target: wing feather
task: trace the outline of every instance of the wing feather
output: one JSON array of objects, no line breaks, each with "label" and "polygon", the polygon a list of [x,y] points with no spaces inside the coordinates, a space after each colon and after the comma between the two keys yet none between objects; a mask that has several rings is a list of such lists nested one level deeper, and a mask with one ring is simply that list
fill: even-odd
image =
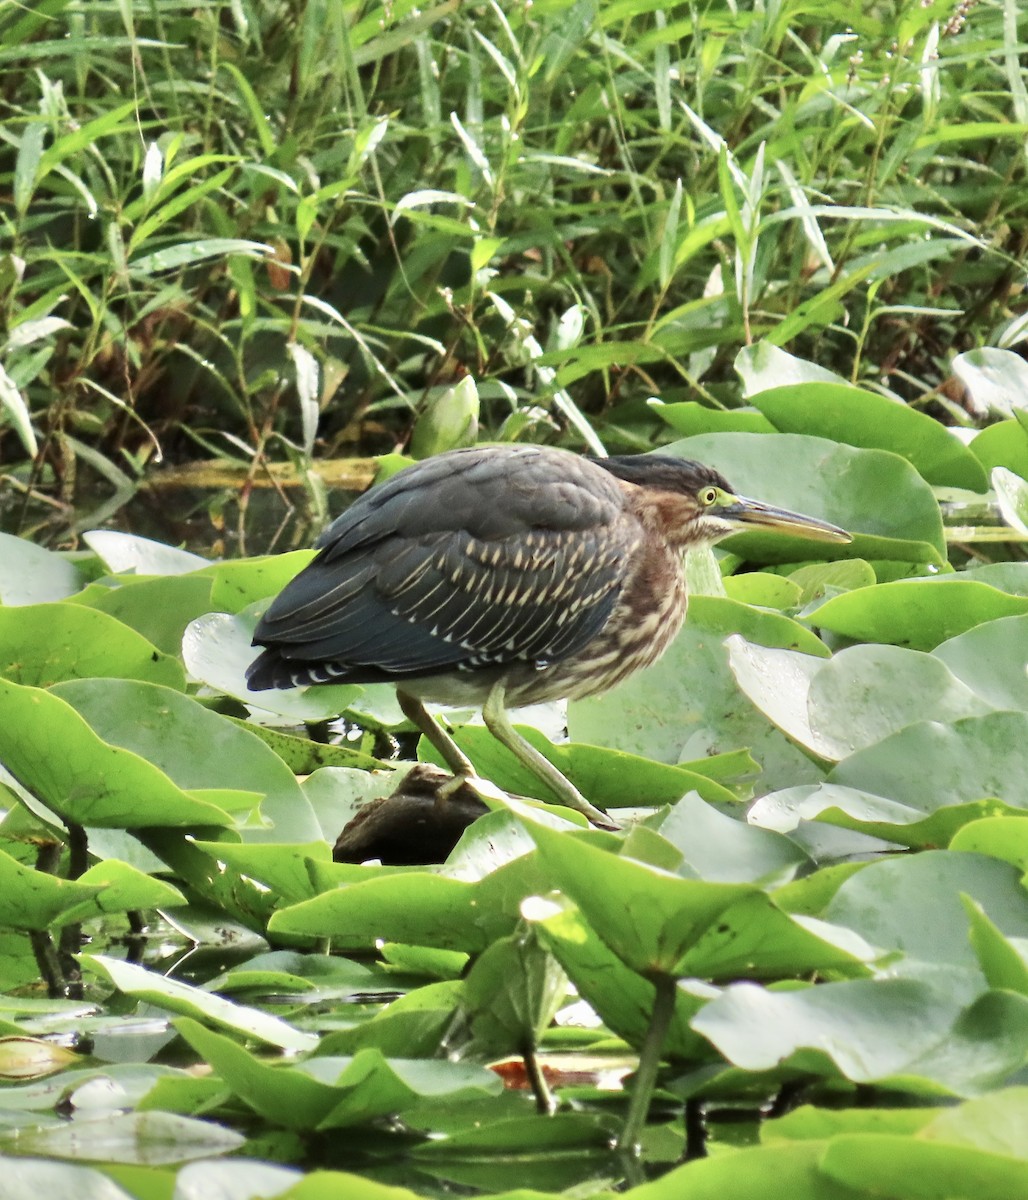
[{"label": "wing feather", "polygon": [[320,555],[283,590],[257,626],[254,642],[267,648],[251,670],[251,687],[276,686],[276,674],[317,683],[329,672],[332,682],[411,678],[444,670],[521,662],[545,664],[575,653],[603,626],[617,600],[627,563],[641,532],[624,508],[623,485],[592,463],[561,451],[520,445],[457,451],[416,465],[360,499],[319,538]]}]

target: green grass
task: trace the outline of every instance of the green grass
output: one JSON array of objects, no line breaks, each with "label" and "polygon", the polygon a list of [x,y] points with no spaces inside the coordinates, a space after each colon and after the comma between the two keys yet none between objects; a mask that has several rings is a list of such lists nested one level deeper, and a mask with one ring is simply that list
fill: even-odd
[{"label": "green grass", "polygon": [[643,449],[662,428],[642,402],[651,395],[733,407],[741,401],[732,361],[745,343],[767,340],[949,420],[968,421],[949,375],[953,352],[997,343],[1022,309],[1028,95],[1017,56],[1026,23],[1015,0],[970,5],[787,3],[736,10],[727,4],[579,3],[387,5],[311,0],[261,4],[45,0],[0,8],[0,205],[5,251],[0,260],[0,295],[5,321],[2,454],[24,484],[73,500],[76,461],[123,488],[157,460],[223,455],[252,463],[404,447],[418,419],[447,386],[469,373],[480,387],[482,435]]}]

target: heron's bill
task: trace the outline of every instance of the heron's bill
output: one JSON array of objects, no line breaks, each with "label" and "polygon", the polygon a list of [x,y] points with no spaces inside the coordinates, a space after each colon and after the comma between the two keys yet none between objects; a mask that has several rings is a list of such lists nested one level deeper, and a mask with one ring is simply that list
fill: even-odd
[{"label": "heron's bill", "polygon": [[813,540],[836,543],[850,543],[853,539],[848,532],[827,522],[788,510],[775,507],[742,497],[734,497],[735,503],[722,509],[720,515],[738,524],[741,531],[751,527],[807,538]]}]

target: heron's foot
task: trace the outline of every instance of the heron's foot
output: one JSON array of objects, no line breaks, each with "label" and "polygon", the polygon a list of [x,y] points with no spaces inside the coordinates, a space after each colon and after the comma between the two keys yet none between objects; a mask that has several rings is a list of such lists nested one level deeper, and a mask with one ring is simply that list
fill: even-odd
[{"label": "heron's foot", "polygon": [[591,804],[565,775],[538,750],[522,737],[511,723],[504,704],[504,685],[501,681],[494,685],[483,707],[483,720],[490,732],[533,774],[544,783],[557,798],[558,803],[582,813],[594,825],[605,830],[618,831],[622,827],[605,812]]},{"label": "heron's foot", "polygon": [[[510,798],[530,803],[538,803],[538,797],[528,797],[506,792],[490,781],[473,773],[456,775],[438,787],[436,794],[438,804],[445,805],[451,797],[475,795],[485,802],[490,800],[502,802]],[[612,831],[618,831],[622,827],[606,813],[590,804],[567,779],[561,776],[569,791],[561,794],[559,803],[582,813],[595,826]],[[547,783],[552,787],[554,782],[547,778]]]},{"label": "heron's foot", "polygon": [[621,830],[621,825],[607,813],[591,804],[566,777],[561,775],[565,788],[557,788],[554,778],[546,777],[546,783],[560,796],[559,803],[583,814],[594,826],[608,831],[617,832]]}]

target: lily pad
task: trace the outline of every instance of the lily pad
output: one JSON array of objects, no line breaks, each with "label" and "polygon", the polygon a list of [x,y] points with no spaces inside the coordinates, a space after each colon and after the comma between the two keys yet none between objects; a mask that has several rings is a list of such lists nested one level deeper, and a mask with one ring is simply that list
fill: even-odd
[{"label": "lily pad", "polygon": [[983,855],[950,851],[928,851],[919,854],[886,859],[872,863],[843,883],[825,911],[825,918],[857,931],[869,940],[887,950],[899,950],[909,958],[928,963],[949,963],[970,968],[977,966],[977,958],[968,935],[968,918],[961,896],[970,896],[1006,935],[1028,937],[1028,897],[1021,886],[1019,872],[1009,865]]},{"label": "lily pad", "polygon": [[828,983],[795,991],[772,992],[748,983],[733,985],[693,1017],[693,1029],[707,1037],[730,1062],[749,1071],[764,1072],[783,1065],[808,1073],[840,1077],[904,1093],[912,1091],[931,1096],[969,1096],[998,1085],[1020,1068],[1028,1051],[1028,999],[1007,993],[987,992],[970,1002],[955,990],[950,980],[880,979]]},{"label": "lily pad", "polygon": [[1028,712],[996,712],[943,724],[927,721],[904,729],[840,762],[830,773],[829,781],[890,798],[927,813],[948,805],[994,797],[1015,808],[1028,808],[1023,781],[1028,777]]},{"label": "lily pad", "polygon": [[277,911],[269,922],[269,932],[315,937],[330,937],[339,950],[372,949],[380,939],[469,952],[480,952],[497,939],[513,932],[521,899],[549,886],[534,855],[527,855],[505,865],[475,883],[420,871],[385,875],[328,892]]},{"label": "lily pad", "polygon": [[182,576],[165,576],[149,579],[139,579],[129,576],[94,584],[74,597],[73,602],[104,612],[135,630],[154,644],[163,653],[178,656],[184,631],[190,621],[211,610],[211,580],[199,574]]},{"label": "lily pad", "polygon": [[740,690],[729,668],[729,657],[721,635],[687,623],[666,654],[653,666],[637,673],[607,694],[571,703],[568,707],[568,724],[571,740],[609,746],[663,762],[697,759],[701,756],[746,748],[762,769],[760,785],[764,790],[820,780],[822,772],[760,713]]},{"label": "lily pad", "polygon": [[774,388],[751,395],[751,402],[780,432],[808,434],[859,447],[875,448],[901,455],[931,484],[985,492],[990,484],[984,470],[969,449],[944,425],[915,409],[874,392],[840,383],[810,381]]},{"label": "lily pad", "polygon": [[[611,1030],[634,1046],[641,1047],[650,1028],[656,990],[654,984],[628,965],[599,936],[575,904],[564,896],[553,894],[547,897],[533,897],[525,901],[522,912],[560,964],[579,992]],[[712,1056],[705,1041],[691,1029],[690,1021],[708,1000],[720,993],[714,986],[694,980],[676,989],[674,1012],[665,1043],[664,1054],[693,1063]]]},{"label": "lily pad", "polygon": [[18,683],[44,687],[61,680],[102,676],[144,680],[181,690],[186,686],[181,664],[127,625],[103,612],[75,604],[57,603],[9,608],[0,606],[0,673]]},{"label": "lily pad", "polygon": [[250,645],[256,620],[254,614],[234,615],[216,612],[207,614],[189,623],[183,636],[182,651],[184,661],[191,674],[218,691],[236,698],[261,714],[263,723],[289,725],[333,718],[346,710],[351,701],[360,695],[362,689],[356,686],[325,686],[251,692],[246,683],[246,670],[259,652]]},{"label": "lily pad", "polygon": [[835,596],[816,609],[817,625],[856,640],[882,642],[930,651],[941,643],[988,621],[1028,613],[1028,597],[1014,595],[982,582],[957,576],[947,576],[929,580],[900,580]]},{"label": "lily pad", "polygon": [[60,600],[77,592],[83,587],[85,580],[78,567],[64,556],[7,533],[0,533],[0,602],[9,607],[31,605]]},{"label": "lily pad", "polygon": [[287,841],[314,841],[322,834],[309,802],[291,770],[257,735],[198,703],[195,699],[144,683],[121,680],[80,680],[52,688],[53,693],[73,706],[106,743],[134,753],[161,770],[183,790],[241,789],[262,795],[261,813],[268,826],[247,831],[248,840]]},{"label": "lily pad", "polygon": [[792,917],[777,909],[765,892],[749,884],[711,882],[682,878],[670,872],[602,850],[581,836],[538,827],[530,830],[553,882],[578,905],[585,917],[626,965],[649,979],[658,974],[714,979],[733,978],[741,974],[763,977],[829,967],[861,972],[861,960],[871,953],[867,943],[843,930]]},{"label": "lily pad", "polygon": [[180,1033],[206,1060],[239,1099],[277,1126],[303,1131],[335,1129],[360,1124],[404,1110],[425,1097],[451,1096],[455,1099],[469,1092],[484,1096],[496,1093],[502,1086],[498,1078],[480,1066],[436,1060],[387,1060],[377,1049],[363,1049],[351,1058],[320,1056],[291,1065],[266,1063],[246,1051],[230,1038],[210,1031],[196,1022],[184,1018],[174,1022]]},{"label": "lily pad", "polygon": [[159,975],[140,966],[102,955],[83,954],[78,957],[84,967],[108,982],[124,994],[166,1010],[210,1023],[272,1046],[294,1051],[312,1050],[317,1044],[316,1036],[299,1031],[282,1019],[257,1009],[243,1006],[191,985]]},{"label": "lily pad", "polygon": [[1028,614],[988,621],[940,644],[932,653],[949,667],[951,672],[995,708],[1028,711],[1028,671],[1024,668],[1028,660]]},{"label": "lily pad", "polygon": [[209,561],[196,554],[143,537],[111,530],[94,530],[83,533],[83,540],[97,555],[112,574],[131,573],[138,575],[180,575],[209,565]]},{"label": "lily pad", "polygon": [[[136,828],[151,826],[229,826],[233,820],[220,805],[196,798],[177,786],[163,772],[133,752],[105,743],[67,701],[49,692],[0,680],[0,758],[17,779],[61,818],[85,826]],[[248,807],[254,802],[253,794],[235,793],[241,803]],[[218,796],[228,802],[228,792]]]}]

